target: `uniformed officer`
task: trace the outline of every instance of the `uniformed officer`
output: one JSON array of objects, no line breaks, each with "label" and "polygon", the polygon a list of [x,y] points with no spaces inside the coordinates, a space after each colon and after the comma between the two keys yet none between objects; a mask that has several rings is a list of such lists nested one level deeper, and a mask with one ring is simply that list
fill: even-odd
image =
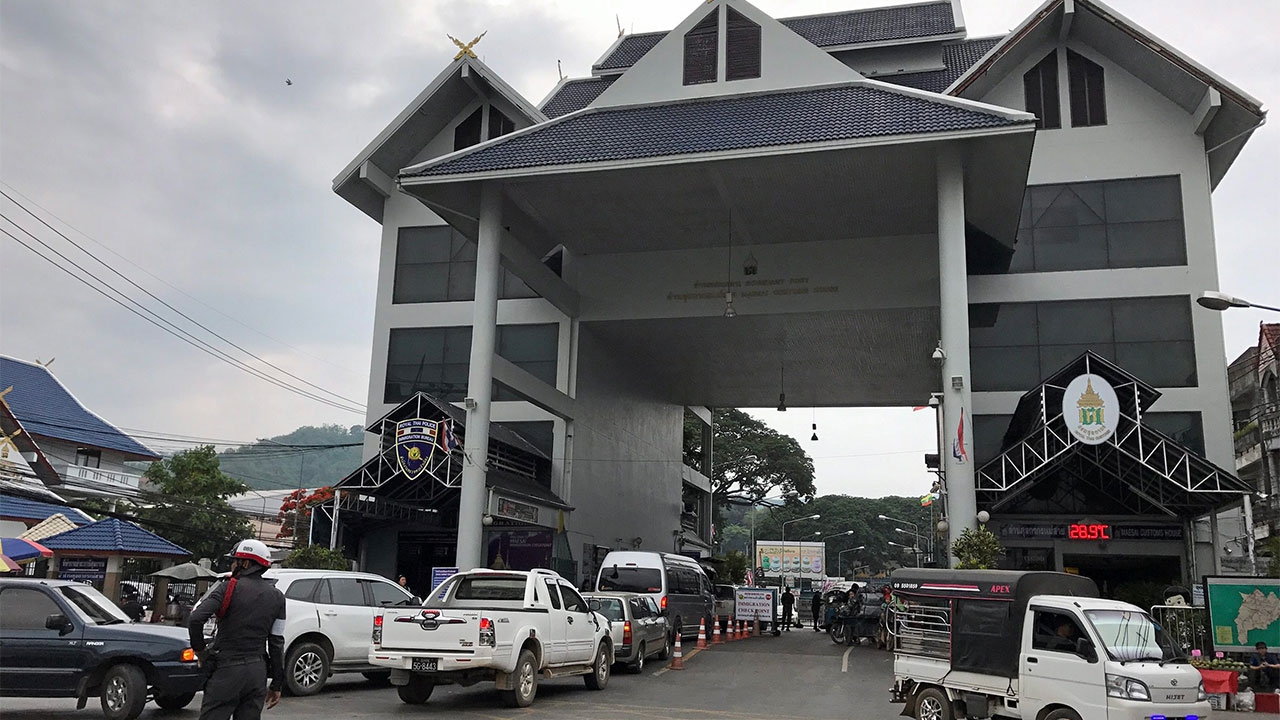
[{"label": "uniformed officer", "polygon": [[[202,665],[211,670],[202,699],[200,720],[259,720],[264,706],[272,708],[279,702],[283,681],[283,636],[285,621],[285,597],[262,574],[270,565],[270,552],[263,542],[251,539],[239,542],[233,550],[232,578],[218,585],[194,610],[189,619],[190,642]],[[212,647],[206,647],[202,626],[212,617],[217,617],[218,631]]]}]

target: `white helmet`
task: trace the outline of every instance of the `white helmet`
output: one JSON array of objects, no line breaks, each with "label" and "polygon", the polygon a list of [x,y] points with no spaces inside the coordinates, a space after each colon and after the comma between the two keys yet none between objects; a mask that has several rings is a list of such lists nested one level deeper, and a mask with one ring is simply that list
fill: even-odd
[{"label": "white helmet", "polygon": [[264,543],[258,540],[252,539],[247,539],[238,543],[233,549],[232,554],[235,559],[246,559],[254,561],[265,567],[269,568],[271,564],[271,555],[270,551]]}]

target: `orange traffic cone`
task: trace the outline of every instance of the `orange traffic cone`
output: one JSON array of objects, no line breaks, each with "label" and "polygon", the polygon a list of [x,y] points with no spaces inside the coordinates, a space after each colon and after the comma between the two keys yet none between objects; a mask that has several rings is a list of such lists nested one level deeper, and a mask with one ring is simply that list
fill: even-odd
[{"label": "orange traffic cone", "polygon": [[707,646],[707,642],[705,624],[705,618],[701,618],[700,623],[696,647],[700,649],[705,649]]},{"label": "orange traffic cone", "polygon": [[736,627],[737,635],[738,639],[745,639],[745,633],[742,625],[742,621],[738,621]]},{"label": "orange traffic cone", "polygon": [[681,641],[681,634],[677,631],[672,663],[670,665],[670,669],[675,670],[683,670],[682,650]]},{"label": "orange traffic cone", "polygon": [[713,635],[712,644],[722,644],[724,641],[721,636],[721,630],[718,615],[714,618],[713,625]]}]

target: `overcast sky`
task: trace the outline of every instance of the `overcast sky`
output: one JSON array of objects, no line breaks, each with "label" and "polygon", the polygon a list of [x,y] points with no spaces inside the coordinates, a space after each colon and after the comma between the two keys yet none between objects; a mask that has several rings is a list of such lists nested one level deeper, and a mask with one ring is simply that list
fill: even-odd
[{"label": "overcast sky", "polygon": [[[240,345],[312,383],[362,402],[367,393],[378,241],[377,225],[331,192],[330,181],[454,56],[447,32],[466,40],[488,30],[477,50],[485,62],[534,103],[542,100],[557,80],[557,59],[569,76],[583,76],[616,36],[616,16],[629,31],[669,30],[702,0],[443,0],[322,2],[317,0],[255,2],[0,0],[0,181],[46,210],[41,216],[157,295]],[[123,428],[223,439],[249,439],[281,434],[303,424],[359,424],[364,418],[279,390],[193,349],[95,294],[0,233],[0,354],[45,361],[88,407]],[[925,492],[929,483],[919,454],[935,444],[931,411],[824,409],[817,414],[820,442],[810,443],[810,410],[760,413],[761,418],[800,438],[817,463],[819,491],[869,495]],[[1111,6],[1269,105],[1280,93],[1280,56],[1273,33],[1280,24],[1280,4],[1270,0],[1111,0]],[[1280,149],[1274,128],[1256,133],[1214,196],[1221,288],[1262,303],[1280,304],[1276,285],[1277,171]],[[967,0],[963,6],[971,37],[1004,33],[1038,6],[1036,0]],[[884,5],[884,0],[761,0],[757,5],[776,17]],[[1226,318],[1227,349],[1233,357],[1255,341],[1261,312],[1233,310]],[[0,197],[0,211],[81,263],[73,248]],[[8,222],[0,226],[34,245]]]}]

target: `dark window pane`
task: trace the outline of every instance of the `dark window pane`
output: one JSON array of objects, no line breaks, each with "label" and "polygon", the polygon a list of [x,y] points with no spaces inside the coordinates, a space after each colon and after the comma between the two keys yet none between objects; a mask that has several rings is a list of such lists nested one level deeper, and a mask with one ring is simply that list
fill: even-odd
[{"label": "dark window pane", "polygon": [[1098,183],[1104,188],[1107,220],[1113,223],[1181,219],[1183,215],[1179,177],[1156,177]]},{"label": "dark window pane", "polygon": [[970,308],[970,336],[971,346],[978,347],[1013,346],[1035,345],[1037,341],[1036,308],[1033,303],[1007,303],[1005,304],[975,305]]},{"label": "dark window pane", "polygon": [[1115,363],[1149,384],[1159,387],[1188,387],[1198,385],[1193,342],[1188,341],[1167,342],[1117,343]]},{"label": "dark window pane", "polygon": [[1115,361],[1115,347],[1113,343],[1096,342],[1088,344],[1044,345],[1039,348],[1039,352],[1042,376],[1036,384],[1061,369],[1087,351],[1091,351],[1108,360]]},{"label": "dark window pane", "polygon": [[558,339],[558,325],[552,324],[540,325],[511,325],[500,328],[498,340],[498,354],[516,364],[529,361],[554,361],[557,355]]},{"label": "dark window pane", "polygon": [[1037,386],[1041,380],[1038,352],[1035,346],[1025,347],[975,347],[971,349],[970,360],[973,379],[973,390],[978,391],[1014,391],[1023,392]]},{"label": "dark window pane", "polygon": [[1069,88],[1072,123],[1073,127],[1106,125],[1106,109],[1103,70],[1100,66],[1068,48],[1067,52],[1068,62]]},{"label": "dark window pane", "polygon": [[[471,328],[464,326],[440,328],[397,328],[390,331],[384,402],[400,403],[419,390],[448,401],[464,399],[468,383],[471,337]],[[558,324],[502,326],[498,328],[498,354],[550,385],[555,386],[558,350]],[[502,400],[517,399],[509,394],[503,394]]]},{"label": "dark window pane", "polygon": [[730,81],[742,79],[757,78],[761,76],[761,27],[733,9],[727,8],[726,64],[726,80]]},{"label": "dark window pane", "polygon": [[1123,342],[1189,340],[1193,338],[1190,301],[1186,296],[1174,297],[1134,298],[1117,299],[1113,301],[1116,340]]},{"label": "dark window pane", "polygon": [[474,300],[475,296],[476,272],[476,264],[472,262],[453,262],[448,267],[448,300],[459,301]]},{"label": "dark window pane", "polygon": [[1100,184],[1083,183],[1071,185],[1051,186],[1043,188],[1042,198],[1046,199],[1053,198],[1034,217],[1034,226],[1039,228],[1046,227],[1072,227],[1084,225],[1099,225],[1104,223],[1104,194]]},{"label": "dark window pane", "polygon": [[1061,127],[1058,85],[1057,56],[1056,51],[1051,52],[1039,63],[1024,75],[1024,94],[1027,111],[1037,116],[1037,129],[1056,129]]},{"label": "dark window pane", "polygon": [[685,35],[684,42],[683,84],[688,85],[715,82],[717,78],[718,54],[718,8],[711,12]]},{"label": "dark window pane", "polygon": [[[1082,344],[1110,342],[1113,338],[1111,311],[1109,302],[1087,301],[1073,301],[1071,302],[1048,302],[1039,304],[1038,313],[1038,326],[1040,342],[1044,344]],[[1051,371],[1057,368],[1047,369]]]},{"label": "dark window pane", "polygon": [[404,264],[438,262],[448,262],[450,255],[450,244],[454,231],[447,226],[428,226],[424,227],[401,227],[398,232],[397,263]]},{"label": "dark window pane", "polygon": [[310,601],[315,590],[319,580],[315,579],[300,579],[290,584],[285,594],[286,598],[305,601]]},{"label": "dark window pane", "polygon": [[1181,220],[1112,224],[1107,228],[1109,251],[1109,268],[1142,267],[1177,266],[1186,264],[1186,247]]},{"label": "dark window pane", "polygon": [[539,450],[549,457],[553,456],[554,442],[554,423],[549,421],[527,421],[523,422],[504,422],[499,424],[518,434]]},{"label": "dark window pane", "polygon": [[1148,413],[1143,416],[1143,423],[1166,434],[1188,449],[1199,454],[1203,455],[1205,451],[1201,414],[1197,412],[1168,412],[1164,413]]},{"label": "dark window pane", "polygon": [[1032,231],[1035,250],[1035,264],[1038,271],[1045,272],[1093,269],[1108,267],[1108,248],[1106,227],[1101,225],[1082,225],[1084,226],[1046,227]]},{"label": "dark window pane", "polygon": [[478,144],[481,140],[482,126],[482,108],[478,108],[455,128],[454,149],[456,151]]},{"label": "dark window pane", "polygon": [[397,585],[391,583],[378,581],[360,581],[367,585],[372,594],[373,604],[377,606],[395,605],[410,600],[410,596]]},{"label": "dark window pane", "polygon": [[503,113],[495,107],[490,106],[489,117],[489,138],[492,139],[508,134],[514,131],[514,122]]},{"label": "dark window pane", "polygon": [[513,273],[509,271],[504,271],[503,280],[500,296],[504,299],[535,298],[539,296],[533,290]]}]

